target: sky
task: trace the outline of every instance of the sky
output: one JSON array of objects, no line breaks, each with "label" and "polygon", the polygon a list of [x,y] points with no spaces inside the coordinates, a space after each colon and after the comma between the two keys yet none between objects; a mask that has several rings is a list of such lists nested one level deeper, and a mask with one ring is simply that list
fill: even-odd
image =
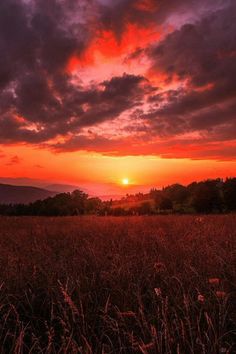
[{"label": "sky", "polygon": [[[67,183],[87,188],[93,194],[137,192],[177,182],[187,184],[195,180],[210,178],[236,176],[236,2],[231,0],[14,0],[0,0],[0,177],[6,181],[20,181],[27,177],[30,184],[49,183]],[[129,185],[121,185],[124,178],[129,179]]]}]

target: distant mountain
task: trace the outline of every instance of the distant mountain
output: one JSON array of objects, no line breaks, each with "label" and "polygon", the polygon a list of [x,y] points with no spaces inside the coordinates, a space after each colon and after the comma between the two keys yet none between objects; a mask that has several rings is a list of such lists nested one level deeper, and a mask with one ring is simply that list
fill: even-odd
[{"label": "distant mountain", "polygon": [[81,190],[81,189],[85,192],[84,188],[80,188],[80,187],[75,185],[59,184],[49,184],[51,185],[47,185],[46,188],[48,190],[60,193],[65,193],[69,192],[70,193],[77,189]]},{"label": "distant mountain", "polygon": [[18,186],[6,184],[0,184],[0,204],[11,204],[9,203],[15,204],[19,203],[26,204],[33,202],[37,200],[42,200],[54,195],[58,194],[55,192],[40,188],[27,186]]},{"label": "distant mountain", "polygon": [[70,193],[77,189],[84,191],[86,193],[91,194],[87,188],[81,187],[77,185],[68,184],[60,183],[50,183],[50,181],[46,181],[38,179],[35,179],[23,177],[14,178],[10,177],[0,177],[0,184],[5,184],[17,186],[29,186],[47,190],[50,191],[60,193],[65,193],[70,192]]},{"label": "distant mountain", "polygon": [[17,178],[11,177],[0,177],[0,184],[5,184],[19,186],[31,186],[45,189],[47,184],[49,184],[49,181],[45,182],[46,181],[38,179],[23,177],[15,177]]}]

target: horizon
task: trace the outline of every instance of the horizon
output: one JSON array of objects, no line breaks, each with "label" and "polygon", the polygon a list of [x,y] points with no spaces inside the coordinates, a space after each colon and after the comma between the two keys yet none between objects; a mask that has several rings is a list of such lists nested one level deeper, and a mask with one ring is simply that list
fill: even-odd
[{"label": "horizon", "polygon": [[[0,175],[0,183],[8,183],[14,185],[25,185],[46,188],[51,185],[62,185],[75,186],[80,188],[92,196],[123,195],[141,192],[142,193],[148,192],[151,188],[156,188],[160,189],[165,186],[177,183],[181,184],[185,186],[195,181],[200,181],[210,179],[215,179],[219,178],[223,179],[235,177],[236,173],[230,162],[226,171],[223,174],[219,165],[217,169],[214,165],[214,161],[210,160],[203,160],[193,161],[192,171],[197,171],[193,173],[196,176],[188,175],[188,167],[186,170],[182,170],[183,166],[178,166],[183,161],[176,161],[179,171],[176,178],[166,169],[158,173],[154,168],[147,169],[145,174],[153,172],[153,174],[150,181],[146,180],[146,183],[140,184],[136,180],[125,176],[129,176],[132,174],[121,174],[119,179],[107,182],[86,181],[85,179],[82,180],[73,178],[69,179],[51,178],[41,178],[40,174],[37,179],[29,174],[29,176],[15,175],[11,176],[7,175]],[[125,178],[129,178],[129,182],[126,186],[121,182]],[[140,176],[140,172],[136,172],[132,175]],[[155,158],[151,157],[152,161],[155,162]],[[194,162],[196,162],[198,166],[195,165]]]},{"label": "horizon", "polygon": [[70,192],[70,193],[77,189],[82,191],[87,194],[90,198],[95,197],[100,198],[105,201],[110,199],[117,200],[127,196],[128,195],[148,194],[153,190],[162,190],[167,187],[175,185],[181,185],[187,187],[193,183],[197,183],[220,179],[224,182],[228,179],[235,179],[235,176],[225,177],[226,178],[217,177],[213,179],[209,178],[200,180],[192,180],[188,183],[180,183],[176,181],[170,184],[165,184],[161,186],[156,185],[148,186],[130,185],[130,183],[123,183],[123,189],[116,185],[96,185],[96,191],[98,192],[94,193],[95,184],[75,185],[64,183],[59,183],[51,181],[41,180],[36,180],[28,178],[0,178],[0,184],[13,186],[24,187],[34,187],[57,193],[57,194]]}]

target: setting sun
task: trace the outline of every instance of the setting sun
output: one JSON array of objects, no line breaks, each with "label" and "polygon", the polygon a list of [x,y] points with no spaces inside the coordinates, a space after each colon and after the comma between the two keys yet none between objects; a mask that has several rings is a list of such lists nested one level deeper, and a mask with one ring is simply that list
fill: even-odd
[{"label": "setting sun", "polygon": [[129,179],[128,178],[124,178],[123,180],[122,178],[122,184],[124,185],[128,185],[129,183]]}]

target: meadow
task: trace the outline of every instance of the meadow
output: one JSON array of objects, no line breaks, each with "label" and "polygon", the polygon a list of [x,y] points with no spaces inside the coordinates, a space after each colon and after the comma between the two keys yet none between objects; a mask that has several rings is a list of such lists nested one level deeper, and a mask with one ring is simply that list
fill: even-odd
[{"label": "meadow", "polygon": [[0,353],[28,353],[155,353],[178,354],[201,353],[210,354],[235,352],[236,318],[234,306],[236,279],[236,215],[188,216],[98,217],[94,216],[49,218],[43,217],[0,217]]}]

